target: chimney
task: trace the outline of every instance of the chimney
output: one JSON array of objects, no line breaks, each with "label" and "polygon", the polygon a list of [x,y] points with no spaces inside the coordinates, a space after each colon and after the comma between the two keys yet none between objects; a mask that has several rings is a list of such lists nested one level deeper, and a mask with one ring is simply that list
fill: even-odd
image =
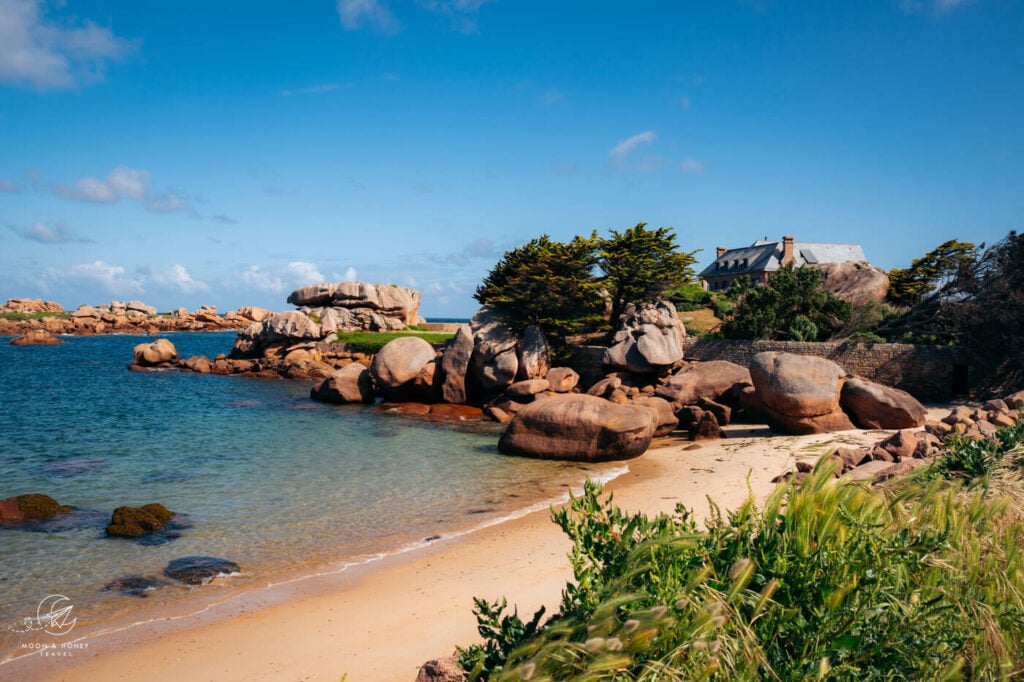
[{"label": "chimney", "polygon": [[794,258],[794,236],[783,236],[783,254],[781,262],[781,266],[786,266],[793,262]]},{"label": "chimney", "polygon": [[723,254],[727,251],[727,247],[723,246],[718,246],[716,250],[717,251],[716,258],[721,258]]}]

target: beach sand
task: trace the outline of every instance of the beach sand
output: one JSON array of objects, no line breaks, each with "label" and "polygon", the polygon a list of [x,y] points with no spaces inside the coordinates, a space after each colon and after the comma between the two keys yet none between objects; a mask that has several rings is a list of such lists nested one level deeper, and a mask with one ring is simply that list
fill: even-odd
[{"label": "beach sand", "polygon": [[[220,680],[339,680],[347,673],[347,681],[413,681],[422,662],[451,654],[456,646],[477,642],[472,597],[507,598],[526,620],[541,605],[556,611],[562,587],[572,575],[567,558],[569,542],[544,510],[463,536],[437,541],[420,549],[334,574],[253,591],[215,606],[200,615],[169,621],[159,620],[75,643],[88,645],[60,658],[33,655],[0,667],[0,679],[187,681]],[[640,458],[628,461],[629,471],[604,487],[622,509],[648,513],[671,512],[679,502],[705,519],[710,496],[723,510],[737,507],[752,494],[761,501],[774,487],[772,479],[793,466],[796,459],[813,460],[836,445],[878,442],[885,432],[847,432],[809,436],[768,436],[768,430],[735,425],[727,429],[729,439],[698,444],[679,438],[666,438]]]}]

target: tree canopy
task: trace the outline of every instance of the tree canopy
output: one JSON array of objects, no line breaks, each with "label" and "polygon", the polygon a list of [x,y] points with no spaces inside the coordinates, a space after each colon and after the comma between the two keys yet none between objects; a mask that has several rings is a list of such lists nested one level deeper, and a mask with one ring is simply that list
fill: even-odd
[{"label": "tree canopy", "polygon": [[519,247],[506,252],[477,288],[474,298],[482,304],[492,306],[506,323],[519,330],[529,325],[537,325],[562,342],[568,335],[587,331],[600,321],[604,305],[601,295],[601,285],[593,273],[597,261],[596,248],[598,240],[596,231],[589,237],[576,236],[571,242],[559,242],[544,234]]},{"label": "tree canopy", "polygon": [[972,243],[951,239],[941,244],[921,258],[915,259],[907,269],[894,268],[888,273],[890,282],[887,298],[892,304],[899,306],[913,306],[922,302],[927,295],[953,280],[961,268],[970,266],[978,257],[978,248]]},{"label": "tree canopy", "polygon": [[806,341],[819,341],[827,339],[850,315],[849,304],[822,289],[820,271],[810,268],[798,268],[788,265],[769,275],[767,282],[761,286],[753,286],[749,278],[744,276],[734,281],[727,293],[736,303],[731,315],[722,326],[722,333],[727,338]]},{"label": "tree canopy", "polygon": [[674,231],[670,226],[647,230],[645,222],[621,232],[610,230],[611,237],[600,240],[597,254],[599,267],[604,274],[603,282],[612,299],[611,320],[614,326],[627,303],[652,302],[666,291],[693,280],[694,274],[695,252],[679,252]]},{"label": "tree canopy", "polygon": [[595,230],[589,237],[576,236],[570,242],[560,242],[544,235],[505,253],[477,289],[474,297],[479,302],[493,307],[501,319],[518,330],[528,325],[538,325],[557,343],[564,343],[567,336],[597,330],[605,323],[606,300],[610,299],[611,314],[607,321],[614,325],[626,304],[652,301],[666,291],[693,279],[694,252],[678,252],[674,230],[669,227],[647,229],[644,222],[620,232],[611,229],[609,238],[600,238]]}]

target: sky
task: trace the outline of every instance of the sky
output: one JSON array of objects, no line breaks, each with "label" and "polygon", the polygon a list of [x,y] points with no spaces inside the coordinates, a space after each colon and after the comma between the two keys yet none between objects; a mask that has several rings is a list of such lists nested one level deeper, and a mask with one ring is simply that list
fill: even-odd
[{"label": "sky", "polygon": [[425,317],[470,317],[475,287],[505,251],[546,233],[556,239],[634,226],[674,227],[681,250],[697,250],[698,268],[713,260],[716,246],[740,247],[762,238],[861,244],[869,261],[886,269],[905,266],[948,238],[992,244],[1024,224],[1024,7],[1018,0],[631,0],[304,0],[300,2],[226,1],[0,0],[0,297],[42,297],[67,307],[136,298],[164,310],[214,303],[222,311],[249,304],[285,311],[287,293],[304,284],[352,279],[417,287]]}]

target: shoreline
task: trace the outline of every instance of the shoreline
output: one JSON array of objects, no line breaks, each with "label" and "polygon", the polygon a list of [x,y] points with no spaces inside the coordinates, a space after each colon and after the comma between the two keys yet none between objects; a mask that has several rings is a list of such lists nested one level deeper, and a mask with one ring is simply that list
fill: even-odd
[{"label": "shoreline", "polygon": [[[26,656],[0,666],[0,672],[25,680],[156,679],[293,679],[336,680],[347,672],[352,680],[413,680],[422,662],[450,654],[455,646],[478,641],[471,598],[507,598],[526,618],[543,603],[550,614],[557,610],[561,589],[572,574],[566,557],[570,545],[545,508],[340,570],[251,589],[174,621],[159,617],[118,632],[93,636],[85,649],[72,649],[67,657]],[[824,441],[861,442],[877,438],[877,432],[846,432],[808,436],[766,436],[766,430],[743,426],[727,429],[731,438],[694,445],[689,441],[671,437],[639,458],[624,463],[629,470],[604,486],[620,508],[652,514],[673,511],[678,502],[693,510],[699,521],[708,517],[707,495],[723,510],[737,507],[751,494],[760,502],[776,486],[770,480],[792,466],[796,458],[815,459]]]}]

